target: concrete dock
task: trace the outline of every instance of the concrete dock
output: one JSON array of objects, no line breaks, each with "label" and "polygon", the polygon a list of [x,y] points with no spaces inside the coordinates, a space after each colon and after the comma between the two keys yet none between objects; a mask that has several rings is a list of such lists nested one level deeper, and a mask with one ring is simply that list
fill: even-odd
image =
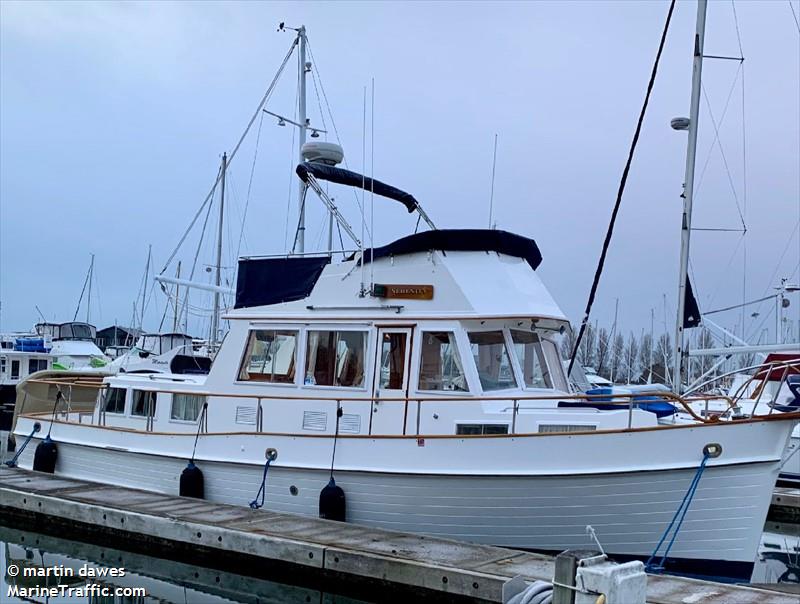
[{"label": "concrete dock", "polygon": [[[263,578],[280,576],[282,581],[315,586],[325,591],[326,583],[339,589],[345,583],[365,593],[389,594],[378,599],[383,602],[398,601],[412,594],[419,601],[466,601],[503,602],[503,587],[514,577],[552,581],[554,569],[554,558],[520,551],[364,527],[312,518],[269,512],[87,482],[5,467],[0,470],[0,521],[16,526],[123,549]],[[667,576],[649,575],[646,601],[656,604],[747,604],[752,603],[797,604],[797,596],[774,591]]]}]

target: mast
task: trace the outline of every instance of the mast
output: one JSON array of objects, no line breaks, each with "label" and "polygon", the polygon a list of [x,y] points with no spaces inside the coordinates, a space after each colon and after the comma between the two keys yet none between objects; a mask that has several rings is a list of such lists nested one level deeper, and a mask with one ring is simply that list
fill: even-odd
[{"label": "mast", "polygon": [[676,394],[682,394],[682,367],[684,352],[684,329],[683,325],[690,245],[691,223],[697,140],[700,99],[707,0],[698,0],[695,38],[691,97],[683,197],[684,201],[681,230],[681,245],[678,292],[674,363],[673,370],[673,389]]},{"label": "mast", "polygon": [[[180,298],[179,291],[179,286],[180,285],[176,284],[175,291],[174,313],[173,324],[173,331],[174,333],[178,331],[179,305]],[[177,264],[176,279],[180,279],[181,265],[180,259]]]},{"label": "mast", "polygon": [[86,313],[86,323],[89,324],[90,313],[91,293],[93,274],[93,270],[95,255],[91,254],[90,264],[88,278],[87,306]]},{"label": "mast", "polygon": [[152,247],[152,243],[148,247],[148,255],[146,263],[145,272],[142,289],[142,302],[140,312],[140,320],[139,329],[144,333],[143,326],[144,316],[146,295],[147,287],[147,277],[148,277],[151,259]]},{"label": "mast", "polygon": [[[227,163],[227,154],[223,152],[221,171],[221,192],[218,225],[217,250],[215,268],[216,268],[215,283],[218,288],[221,283],[221,270],[222,254],[223,232],[224,209],[225,197],[225,182]],[[215,344],[217,340],[219,327],[220,293],[218,290],[214,292],[214,304],[212,318],[210,344]]]},{"label": "mast", "polygon": [[[304,163],[302,148],[306,140],[306,132],[308,124],[306,114],[306,32],[304,24],[298,30],[299,51],[298,68],[299,95],[298,104],[299,130],[299,142],[298,146],[299,162]],[[298,200],[299,216],[297,242],[297,249],[299,254],[304,254],[305,214],[304,198],[306,193],[306,184],[301,182],[299,189],[299,196]]]}]

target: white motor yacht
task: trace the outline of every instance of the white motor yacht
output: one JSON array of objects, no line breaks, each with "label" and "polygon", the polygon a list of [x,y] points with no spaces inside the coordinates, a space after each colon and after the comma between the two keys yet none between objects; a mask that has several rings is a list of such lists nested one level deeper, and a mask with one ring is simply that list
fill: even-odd
[{"label": "white motor yacht", "polygon": [[236,308],[227,314],[231,327],[208,376],[119,374],[108,378],[92,413],[22,413],[14,430],[18,444],[33,435],[19,462],[31,469],[36,446],[48,432],[58,448],[56,475],[177,494],[181,475],[190,457],[204,474],[206,499],[248,506],[259,490],[266,458],[272,460],[265,482],[264,509],[310,515],[319,514],[320,491],[332,475],[346,495],[348,522],[520,548],[555,551],[588,545],[584,527],[592,524],[607,552],[621,558],[646,558],[653,551],[697,475],[701,474],[695,495],[667,561],[668,568],[745,579],[750,575],[784,449],[800,413],[775,413],[732,421],[698,420],[679,422],[631,404],[601,404],[570,394],[556,342],[570,324],[535,272],[541,257],[534,241],[502,231],[436,231],[418,233],[335,264],[326,256],[243,259],[240,266]]}]

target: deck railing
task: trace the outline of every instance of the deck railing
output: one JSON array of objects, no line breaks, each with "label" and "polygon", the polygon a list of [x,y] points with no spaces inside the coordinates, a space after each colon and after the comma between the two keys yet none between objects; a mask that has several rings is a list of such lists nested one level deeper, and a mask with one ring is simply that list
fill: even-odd
[{"label": "deck railing", "polygon": [[[548,394],[493,396],[465,395],[459,396],[443,395],[423,397],[417,396],[396,397],[350,396],[323,397],[303,395],[299,396],[245,393],[216,393],[194,389],[166,388],[155,379],[152,384],[144,383],[136,386],[136,390],[170,394],[182,394],[225,399],[244,399],[256,401],[256,412],[253,431],[264,432],[264,401],[310,401],[334,404],[339,408],[344,403],[369,403],[371,418],[376,404],[399,403],[404,404],[403,423],[403,434],[408,435],[409,405],[416,405],[416,417],[412,435],[420,435],[420,420],[425,405],[435,404],[476,403],[509,403],[502,411],[511,411],[509,434],[517,434],[519,414],[530,409],[553,410],[553,405],[535,405],[546,401],[572,401],[590,404],[594,402],[606,408],[627,410],[627,429],[633,428],[633,413],[638,406],[654,402],[669,402],[698,422],[709,423],[719,421],[725,417],[696,414],[691,403],[725,400],[729,411],[735,404],[731,397],[718,395],[679,396],[670,392],[656,390],[647,392],[603,394]],[[74,415],[79,423],[85,423],[88,414],[86,409],[76,410],[71,409],[70,392],[73,387],[94,388],[99,392],[106,389],[111,385],[95,380],[71,379],[67,378],[34,379],[29,382],[57,387],[62,394],[65,408],[56,409],[56,414],[64,421],[75,421],[70,418]],[[153,431],[152,416],[144,417],[146,431]],[[106,425],[105,412],[101,411],[97,423],[102,426]],[[41,418],[51,413],[36,414]],[[373,434],[371,421],[368,434]],[[208,432],[207,424],[201,431]],[[592,410],[591,406],[583,410]]]}]

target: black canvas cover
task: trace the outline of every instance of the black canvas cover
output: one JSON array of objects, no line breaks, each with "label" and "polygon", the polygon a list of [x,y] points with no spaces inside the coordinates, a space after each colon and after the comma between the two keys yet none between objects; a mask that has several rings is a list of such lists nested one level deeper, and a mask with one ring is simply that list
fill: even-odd
[{"label": "black canvas cover", "polygon": [[331,260],[327,257],[292,257],[284,258],[240,259],[237,282],[235,308],[242,308],[280,303],[303,299],[310,294],[325,266]]},{"label": "black canvas cover", "polygon": [[701,316],[698,304],[694,295],[692,287],[688,276],[687,274],[686,282],[685,299],[683,323],[684,329],[693,328],[700,324]]},{"label": "black canvas cover", "polygon": [[319,179],[358,188],[362,188],[366,191],[371,191],[380,196],[395,200],[403,204],[410,214],[416,209],[418,204],[417,200],[410,194],[385,183],[351,171],[315,162],[306,162],[297,165],[296,172],[303,182],[307,182],[309,173]]},{"label": "black canvas cover", "polygon": [[487,229],[445,229],[422,232],[399,239],[385,246],[364,251],[365,262],[386,257],[431,250],[452,251],[480,251],[495,252],[525,259],[534,271],[541,264],[542,256],[535,241],[503,230]]}]

